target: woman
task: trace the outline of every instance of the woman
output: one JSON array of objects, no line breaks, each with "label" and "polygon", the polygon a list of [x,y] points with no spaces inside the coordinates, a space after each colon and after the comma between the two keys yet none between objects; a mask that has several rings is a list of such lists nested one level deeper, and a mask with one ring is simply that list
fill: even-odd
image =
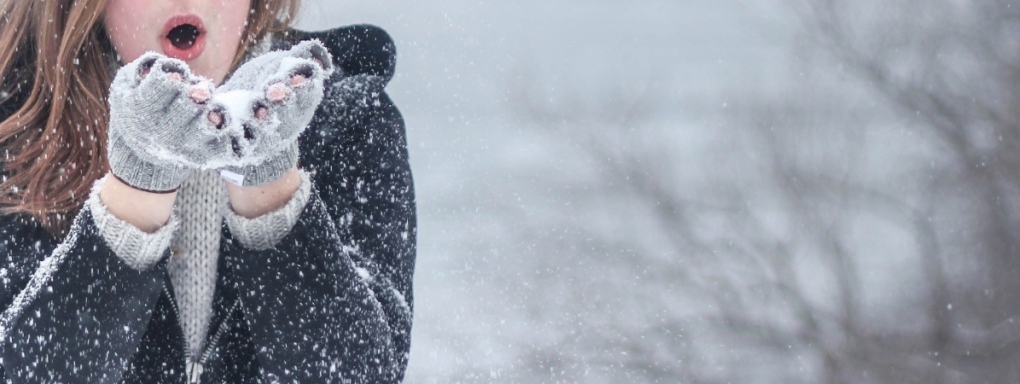
[{"label": "woman", "polygon": [[382,88],[393,75],[395,52],[386,32],[371,26],[352,26],[321,33],[306,33],[286,28],[297,5],[294,0],[178,0],[159,2],[141,0],[1,1],[0,62],[3,84],[0,107],[0,146],[4,151],[0,195],[4,214],[0,216],[0,379],[16,382],[399,382],[406,368],[411,323],[416,224],[413,191],[402,118]]}]

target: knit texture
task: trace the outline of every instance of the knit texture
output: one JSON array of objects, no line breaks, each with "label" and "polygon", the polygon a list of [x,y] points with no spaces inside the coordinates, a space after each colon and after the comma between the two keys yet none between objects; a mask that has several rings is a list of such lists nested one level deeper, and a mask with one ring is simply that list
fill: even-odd
[{"label": "knit texture", "polygon": [[182,184],[175,204],[181,222],[180,227],[172,242],[173,255],[168,265],[168,273],[178,306],[180,321],[187,344],[187,357],[197,359],[203,349],[212,314],[212,306],[217,276],[217,264],[221,238],[222,220],[218,208],[226,197],[224,184],[215,170],[200,172]]},{"label": "knit texture", "polygon": [[173,211],[167,224],[153,233],[145,233],[133,225],[114,216],[101,201],[99,195],[107,176],[95,181],[85,206],[91,211],[95,224],[108,246],[128,265],[132,268],[141,271],[147,270],[160,261],[170,245],[173,236],[179,225],[179,219]]},{"label": "knit texture", "polygon": [[[244,186],[261,185],[277,179],[298,163],[298,136],[306,129],[323,97],[324,82],[334,71],[331,55],[318,39],[302,42],[289,49],[270,52],[254,58],[240,66],[224,84],[217,88],[211,102],[212,109],[221,112],[225,119],[223,130],[231,136],[231,141],[236,158],[221,164],[214,161],[208,165],[225,168],[244,177]],[[256,116],[255,110],[263,110],[265,115]],[[270,98],[269,94],[275,94],[282,99]],[[292,82],[296,79],[303,79],[298,83]]]},{"label": "knit texture", "polygon": [[284,150],[274,157],[269,158],[259,165],[252,165],[241,167],[227,167],[227,169],[244,177],[244,186],[256,186],[265,184],[278,179],[284,174],[298,164],[299,156],[298,144],[296,140],[290,146],[290,148]]},{"label": "knit texture", "polygon": [[291,231],[308,201],[311,191],[311,183],[309,175],[303,169],[300,173],[301,181],[300,186],[286,205],[274,211],[255,218],[249,219],[235,213],[228,203],[221,206],[224,217],[233,237],[246,248],[257,250],[265,250],[275,246]]},{"label": "knit texture", "polygon": [[196,170],[203,166],[211,157],[227,153],[228,145],[221,132],[206,119],[207,106],[192,100],[191,92],[198,90],[211,94],[214,88],[210,80],[192,74],[184,62],[154,53],[148,53],[119,69],[110,89],[110,122],[108,156],[112,172],[127,183],[139,189],[154,191],[166,191],[175,189]]}]

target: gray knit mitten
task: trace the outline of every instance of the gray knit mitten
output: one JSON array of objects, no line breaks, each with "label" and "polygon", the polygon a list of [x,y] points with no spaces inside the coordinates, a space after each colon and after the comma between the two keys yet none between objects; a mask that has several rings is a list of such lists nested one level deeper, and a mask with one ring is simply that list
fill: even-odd
[{"label": "gray knit mitten", "polygon": [[255,58],[238,68],[229,80],[218,88],[212,99],[212,111],[220,113],[223,130],[230,135],[230,155],[208,163],[209,168],[223,168],[235,183],[246,186],[261,185],[278,179],[298,163],[298,137],[309,124],[323,96],[324,80],[334,72],[331,55],[317,39],[300,43],[289,50],[270,52]]},{"label": "gray knit mitten", "polygon": [[112,174],[135,188],[155,192],[173,191],[196,170],[203,166],[213,155],[227,150],[227,143],[207,118],[207,104],[214,88],[210,81],[192,74],[184,62],[154,53],[147,53],[119,70],[112,84],[109,97],[110,115],[108,156]]}]

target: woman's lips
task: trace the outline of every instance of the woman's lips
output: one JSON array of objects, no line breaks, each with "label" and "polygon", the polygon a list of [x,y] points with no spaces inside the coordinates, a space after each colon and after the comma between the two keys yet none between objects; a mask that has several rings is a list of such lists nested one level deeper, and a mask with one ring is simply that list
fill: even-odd
[{"label": "woman's lips", "polygon": [[[185,61],[189,61],[197,58],[203,53],[205,46],[205,37],[206,33],[204,25],[200,17],[190,14],[175,16],[168,20],[160,36],[160,40],[163,52],[167,56]],[[198,34],[190,45],[184,44],[175,44],[168,35],[176,28],[183,25],[191,25],[197,28]]]}]

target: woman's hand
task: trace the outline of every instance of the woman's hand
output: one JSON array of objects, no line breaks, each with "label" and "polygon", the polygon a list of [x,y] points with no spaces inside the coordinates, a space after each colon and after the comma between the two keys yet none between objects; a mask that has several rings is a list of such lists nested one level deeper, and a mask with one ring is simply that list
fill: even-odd
[{"label": "woman's hand", "polygon": [[208,120],[208,105],[214,85],[208,80],[192,74],[184,62],[153,53],[148,53],[119,70],[112,84],[110,94],[110,121],[108,155],[112,173],[123,182],[137,189],[149,192],[164,192],[176,190],[184,180],[218,154],[226,151],[228,147],[225,132]]},{"label": "woman's hand", "polygon": [[[297,175],[298,147],[297,138],[310,122],[322,98],[324,80],[333,73],[332,58],[319,41],[302,42],[288,51],[272,52],[254,59],[240,67],[226,84],[215,90],[211,82],[192,74],[184,62],[153,53],[147,54],[122,68],[114,80],[110,95],[111,115],[109,155],[112,173],[119,181],[109,184],[130,186],[139,192],[160,193],[174,191],[198,169],[224,169],[238,176],[238,186],[228,186],[232,205],[239,214],[254,217],[283,206],[300,184]],[[112,187],[102,192],[102,199],[116,216],[151,231],[156,223],[165,222],[173,203],[173,194],[164,197],[153,215],[134,216],[130,208],[119,209],[118,201],[127,194],[114,192]]]},{"label": "woman's hand", "polygon": [[100,194],[100,199],[111,214],[146,232],[154,232],[168,222],[177,193],[165,193],[176,189],[217,150],[221,151],[225,146],[220,133],[210,130],[212,125],[203,122],[208,114],[206,105],[211,97],[214,84],[191,74],[185,63],[150,52],[120,69],[115,77],[110,94],[110,123],[108,153],[112,177],[108,177]]},{"label": "woman's hand", "polygon": [[292,171],[298,162],[298,137],[309,124],[323,96],[324,80],[333,73],[332,58],[319,41],[313,40],[300,43],[287,51],[271,52],[243,64],[227,82],[217,89],[211,103],[213,112],[219,114],[214,120],[222,121],[224,131],[229,134],[231,146],[228,156],[211,162],[209,167],[222,168],[237,175],[236,184],[248,187],[263,185],[279,179],[286,173]]}]

